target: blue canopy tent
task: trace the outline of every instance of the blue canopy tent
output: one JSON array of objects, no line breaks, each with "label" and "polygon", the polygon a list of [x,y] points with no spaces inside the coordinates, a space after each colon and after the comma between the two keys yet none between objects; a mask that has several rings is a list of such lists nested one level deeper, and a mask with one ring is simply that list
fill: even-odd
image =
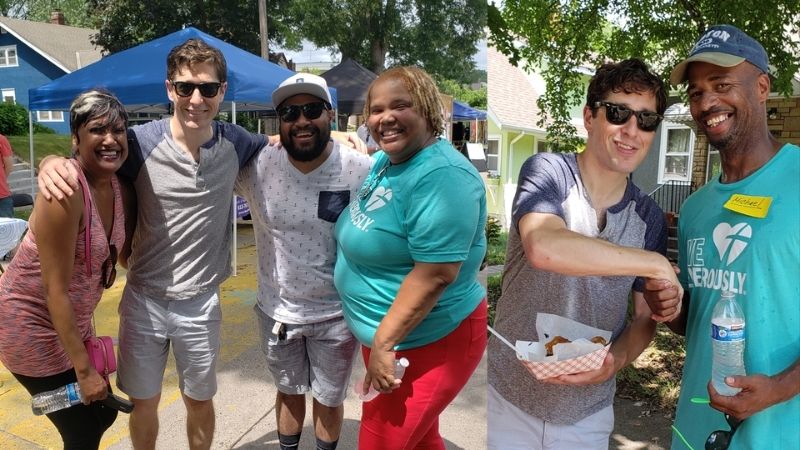
[{"label": "blue canopy tent", "polygon": [[453,121],[460,121],[486,120],[486,111],[479,110],[471,107],[464,103],[454,100],[453,103]]},{"label": "blue canopy tent", "polygon": [[[237,110],[272,110],[271,93],[284,80],[295,73],[196,29],[190,27],[103,58],[99,61],[29,91],[29,127],[31,138],[29,142],[31,163],[34,164],[32,110],[67,110],[75,96],[81,92],[94,87],[103,87],[114,93],[130,112],[167,112],[169,104],[165,85],[167,56],[171,49],[191,38],[199,38],[220,50],[225,57],[228,69],[227,80],[228,85],[221,109],[232,112],[234,124]],[[336,91],[331,89],[334,106],[336,101]]]},{"label": "blue canopy tent", "polygon": [[[67,110],[73,98],[82,91],[94,87],[103,87],[114,93],[131,112],[150,111],[166,111],[169,103],[164,82],[166,78],[166,58],[171,49],[191,38],[199,38],[222,51],[228,66],[228,88],[222,106],[222,110],[272,110],[271,93],[282,81],[295,73],[262,58],[200,31],[192,26],[129,49],[107,56],[92,64],[37,88],[29,90],[29,110]],[[330,89],[335,105],[336,101],[335,89]]]}]

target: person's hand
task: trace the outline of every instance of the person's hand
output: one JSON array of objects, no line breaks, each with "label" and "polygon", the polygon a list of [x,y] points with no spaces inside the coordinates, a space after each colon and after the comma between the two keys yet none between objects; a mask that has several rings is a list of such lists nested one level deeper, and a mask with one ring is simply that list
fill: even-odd
[{"label": "person's hand", "polygon": [[95,369],[91,368],[88,375],[84,376],[78,376],[78,381],[81,392],[82,402],[87,405],[95,401],[101,400],[106,398],[108,394],[108,389],[105,381]]},{"label": "person's hand", "polygon": [[369,154],[366,143],[354,132],[349,132],[331,131],[331,137],[341,143],[344,147],[349,148],[359,153],[365,154]]},{"label": "person's hand", "polygon": [[[545,383],[561,385],[594,385],[603,383],[615,375],[617,371],[613,354],[609,350],[601,366],[597,369],[585,372],[561,375],[540,380]],[[532,374],[531,368],[526,365],[526,367]],[[527,361],[523,361],[524,366]]]},{"label": "person's hand", "polygon": [[281,142],[280,135],[267,135],[268,145],[275,147],[279,147],[281,146]]},{"label": "person's hand", "polygon": [[58,201],[70,196],[79,189],[78,175],[77,170],[73,164],[70,164],[66,158],[53,156],[49,156],[41,161],[37,180],[39,191],[46,200],[51,200],[54,196]]},{"label": "person's hand", "polygon": [[389,393],[400,386],[401,380],[395,378],[395,352],[391,351],[382,351],[374,347],[371,351],[363,386],[367,387],[371,384],[375,389],[383,393]]},{"label": "person's hand", "polygon": [[740,392],[733,396],[725,396],[718,393],[710,381],[707,386],[711,407],[742,420],[747,418],[779,402],[781,399],[775,398],[775,394],[778,390],[777,382],[774,378],[759,374],[748,376],[734,376],[726,377],[725,381],[729,386],[741,388]]},{"label": "person's hand", "polygon": [[667,278],[646,278],[645,282],[643,295],[648,305],[652,312],[651,318],[657,322],[670,322],[680,315],[684,290],[676,276],[679,271],[678,267],[672,266],[673,270],[666,273]]}]

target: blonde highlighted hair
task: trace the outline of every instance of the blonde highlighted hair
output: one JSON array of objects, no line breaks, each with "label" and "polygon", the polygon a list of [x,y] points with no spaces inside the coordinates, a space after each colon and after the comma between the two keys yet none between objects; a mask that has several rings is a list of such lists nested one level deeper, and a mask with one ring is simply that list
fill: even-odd
[{"label": "blonde highlighted hair", "polygon": [[126,128],[128,124],[128,115],[123,105],[111,92],[101,88],[97,88],[80,93],[72,102],[70,108],[70,127],[72,135],[77,138],[80,127],[90,121],[100,117],[103,117],[107,119],[106,123],[115,123],[121,120]]},{"label": "blonde highlighted hair", "polygon": [[364,111],[365,117],[369,117],[371,108],[371,97],[373,88],[378,82],[389,80],[399,80],[411,95],[413,109],[424,118],[429,128],[436,137],[444,133],[444,119],[443,115],[444,107],[437,87],[430,75],[421,68],[414,66],[398,66],[384,71],[372,83],[369,88],[366,99]]}]

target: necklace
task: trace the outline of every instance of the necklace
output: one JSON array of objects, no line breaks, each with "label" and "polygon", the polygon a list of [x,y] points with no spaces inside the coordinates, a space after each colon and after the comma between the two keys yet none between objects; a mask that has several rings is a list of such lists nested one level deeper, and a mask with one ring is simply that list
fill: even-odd
[{"label": "necklace", "polygon": [[387,161],[381,169],[377,174],[371,176],[365,181],[361,187],[358,192],[358,198],[362,201],[369,197],[369,196],[376,188],[386,173],[391,164],[392,166],[391,161]]}]

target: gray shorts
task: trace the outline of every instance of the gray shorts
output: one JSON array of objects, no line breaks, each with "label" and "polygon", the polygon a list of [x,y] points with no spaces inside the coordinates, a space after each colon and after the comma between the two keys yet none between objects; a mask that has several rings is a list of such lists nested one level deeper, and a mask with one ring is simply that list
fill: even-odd
[{"label": "gray shorts", "polygon": [[200,401],[212,399],[217,390],[216,367],[220,349],[221,308],[218,288],[191,299],[175,301],[149,298],[126,285],[119,308],[120,319],[117,387],[131,397],[139,399],[148,399],[160,394],[170,345],[175,358],[180,390],[188,397]]},{"label": "gray shorts", "polygon": [[347,326],[343,316],[317,323],[307,324],[284,324],[284,333],[280,337],[272,332],[276,321],[268,316],[256,305],[254,309],[259,320],[262,349],[266,356],[268,368],[279,391],[289,395],[297,395],[309,392],[320,403],[329,407],[337,407],[344,403],[353,365],[359,345]]}]

